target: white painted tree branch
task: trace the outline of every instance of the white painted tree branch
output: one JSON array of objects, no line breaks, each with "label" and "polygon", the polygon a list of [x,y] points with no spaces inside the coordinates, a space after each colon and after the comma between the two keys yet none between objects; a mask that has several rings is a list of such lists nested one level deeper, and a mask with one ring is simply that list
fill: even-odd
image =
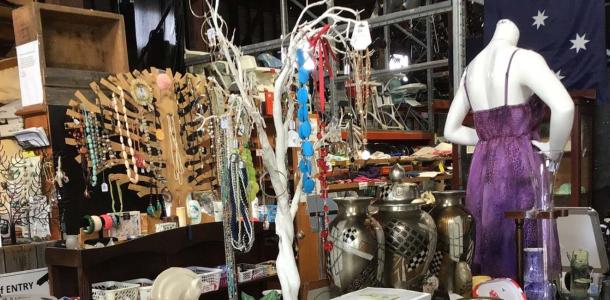
[{"label": "white painted tree branch", "polygon": [[[240,64],[241,50],[225,35],[226,24],[218,13],[219,0],[215,0],[213,5],[206,1],[209,9],[207,24],[214,28],[218,48],[228,63],[228,68],[240,92],[239,103],[242,107],[237,108],[237,112],[243,111],[247,114],[255,125],[263,153],[263,164],[271,179],[271,183],[277,197],[276,233],[279,238],[279,252],[276,263],[279,278],[282,288],[283,299],[296,300],[300,286],[300,280],[293,249],[294,233],[294,219],[298,210],[298,204],[302,194],[302,181],[297,182],[295,192],[291,200],[288,188],[289,173],[287,166],[287,138],[289,123],[293,116],[295,105],[295,100],[289,100],[286,116],[282,112],[282,97],[291,86],[296,72],[295,59],[297,49],[310,37],[316,34],[321,29],[318,25],[330,19],[334,26],[341,22],[347,23],[349,28],[353,25],[358,18],[358,13],[352,9],[340,7],[332,7],[313,21],[300,23],[306,11],[316,6],[325,5],[327,1],[320,1],[310,4],[301,12],[297,24],[289,35],[284,37],[284,40],[289,39],[289,45],[283,60],[283,66],[274,84],[273,121],[276,134],[275,145],[275,151],[270,143],[265,130],[265,122],[256,106],[252,95],[256,94],[252,83]],[[349,36],[349,29],[339,32],[333,28],[323,36],[329,40],[342,43],[346,49],[350,49],[346,41]],[[314,145],[318,148],[328,136],[336,133],[339,129],[330,126],[326,135]],[[339,15],[346,14],[353,15],[353,19]],[[334,51],[342,53],[339,49],[333,47]]]}]

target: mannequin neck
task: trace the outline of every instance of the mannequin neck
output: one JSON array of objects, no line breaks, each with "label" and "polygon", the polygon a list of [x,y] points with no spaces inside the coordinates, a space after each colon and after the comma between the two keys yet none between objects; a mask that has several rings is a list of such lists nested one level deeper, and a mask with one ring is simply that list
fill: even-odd
[{"label": "mannequin neck", "polygon": [[516,46],[519,38],[519,31],[516,25],[511,21],[507,19],[501,19],[497,24],[496,29],[490,43],[498,44],[503,43],[507,44],[511,46]]}]

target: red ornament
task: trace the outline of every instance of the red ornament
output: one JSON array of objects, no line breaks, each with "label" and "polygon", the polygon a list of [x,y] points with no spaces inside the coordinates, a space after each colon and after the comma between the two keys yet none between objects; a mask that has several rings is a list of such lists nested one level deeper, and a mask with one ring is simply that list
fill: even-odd
[{"label": "red ornament", "polygon": [[324,249],[326,252],[330,252],[333,248],[333,243],[329,241],[325,241],[324,245]]},{"label": "red ornament", "polygon": [[323,209],[325,213],[328,213],[330,209],[328,205],[326,204],[324,204]]},{"label": "red ornament", "polygon": [[325,229],[321,231],[320,235],[322,239],[326,239],[328,237],[329,233],[328,229]]},{"label": "red ornament", "polygon": [[88,152],[87,148],[83,146],[83,147],[80,148],[79,152],[82,154],[86,154]]}]

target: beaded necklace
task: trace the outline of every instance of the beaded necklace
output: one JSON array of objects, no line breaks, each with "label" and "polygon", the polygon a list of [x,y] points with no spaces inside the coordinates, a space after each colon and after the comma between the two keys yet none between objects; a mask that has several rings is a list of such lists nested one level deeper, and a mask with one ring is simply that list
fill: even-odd
[{"label": "beaded necklace", "polygon": [[182,177],[184,173],[184,165],[179,150],[178,140],[175,128],[174,114],[168,114],[167,116],[168,128],[168,132],[170,136],[171,151],[170,156],[171,154],[171,158],[174,168],[174,179],[177,180],[178,184],[182,184]]},{"label": "beaded necklace", "polygon": [[90,154],[91,164],[91,172],[90,181],[92,187],[96,186],[97,182],[97,153],[96,148],[93,141],[93,129],[91,123],[91,119],[86,108],[87,107],[81,106],[82,109],[85,126],[86,143],[88,148],[88,153]]},{"label": "beaded necklace", "polygon": [[[134,167],[135,177],[132,177],[132,171],[129,163],[129,159],[124,142],[123,132],[120,120],[121,116],[118,109],[117,99],[113,93],[112,98],[113,105],[117,119],[117,126],[119,130],[119,137],[121,148],[121,153],[123,158],[126,171],[128,177],[132,183],[137,183],[139,180],[139,175],[137,171],[137,167],[134,161],[133,163]],[[134,151],[132,145],[132,141],[130,135],[128,121],[126,113],[125,101],[123,91],[119,86],[123,107],[123,113],[125,114],[124,118],[125,122],[126,132],[128,136],[128,143],[130,150],[132,160],[135,160]]]}]

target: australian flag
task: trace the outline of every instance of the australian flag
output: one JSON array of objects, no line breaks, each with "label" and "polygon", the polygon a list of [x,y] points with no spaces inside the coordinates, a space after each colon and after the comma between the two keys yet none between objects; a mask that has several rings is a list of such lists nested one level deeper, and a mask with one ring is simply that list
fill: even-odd
[{"label": "australian flag", "polygon": [[607,98],[605,32],[605,9],[603,0],[489,0],[484,2],[484,36],[486,44],[492,38],[497,22],[502,19],[509,19],[517,25],[520,31],[519,47],[536,51],[546,59],[547,63],[568,90],[596,89],[598,101],[603,101]]}]

